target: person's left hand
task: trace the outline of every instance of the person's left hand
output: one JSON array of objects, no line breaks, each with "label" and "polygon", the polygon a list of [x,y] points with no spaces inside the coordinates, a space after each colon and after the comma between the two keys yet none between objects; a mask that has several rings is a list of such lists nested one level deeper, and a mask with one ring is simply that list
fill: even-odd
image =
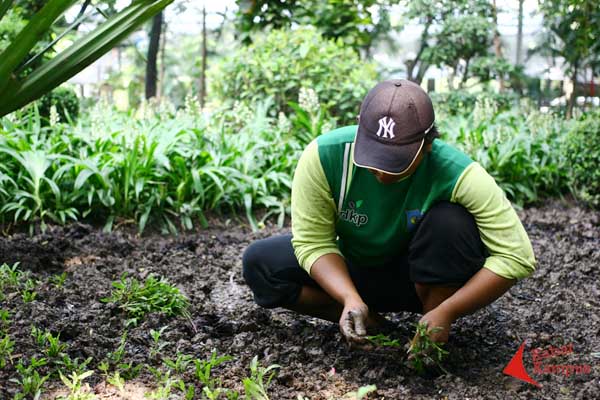
[{"label": "person's left hand", "polygon": [[[449,337],[450,327],[454,319],[449,313],[442,308],[437,307],[425,314],[419,321],[419,323],[426,323],[429,337],[432,341],[440,343],[446,343]],[[411,342],[411,348],[415,344],[418,339],[418,335],[416,333]],[[437,327],[442,328],[436,331],[432,331]]]}]

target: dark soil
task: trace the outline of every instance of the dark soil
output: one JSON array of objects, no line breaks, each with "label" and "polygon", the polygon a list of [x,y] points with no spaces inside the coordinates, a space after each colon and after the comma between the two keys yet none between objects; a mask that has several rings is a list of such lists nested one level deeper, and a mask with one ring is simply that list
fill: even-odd
[{"label": "dark soil", "polygon": [[[41,282],[36,300],[25,304],[18,293],[7,291],[0,307],[11,311],[10,337],[16,342],[12,363],[0,371],[0,399],[12,399],[18,385],[10,380],[19,377],[14,367],[21,357],[44,357],[31,334],[31,325],[56,333],[68,346],[67,353],[73,358],[94,358],[89,367],[97,372],[87,381],[98,391],[103,378],[96,365],[118,347],[125,319],[116,306],[99,301],[111,291],[111,283],[124,272],[141,280],[151,273],[160,275],[181,289],[191,300],[191,319],[152,314],[140,325],[129,330],[124,361],[159,366],[160,359],[149,359],[150,331],[168,325],[162,337],[169,343],[162,352],[162,357],[174,357],[178,351],[205,360],[213,349],[234,359],[214,369],[214,375],[223,379],[223,386],[243,391],[240,381],[247,376],[249,362],[256,354],[263,365],[277,364],[282,367],[269,389],[271,399],[298,399],[298,394],[311,399],[338,399],[361,386],[375,383],[377,390],[368,399],[445,399],[483,398],[556,399],[563,398],[600,399],[600,213],[554,203],[520,212],[533,244],[539,266],[533,276],[520,282],[494,304],[454,323],[449,346],[450,355],[444,365],[449,374],[420,376],[406,366],[399,352],[381,351],[370,353],[349,349],[341,339],[336,325],[280,310],[271,311],[256,307],[241,275],[241,254],[251,240],[288,231],[269,228],[253,235],[246,227],[226,227],[173,237],[152,236],[140,238],[124,232],[106,234],[90,226],[75,224],[65,227],[52,227],[45,233],[32,236],[18,234],[0,240],[0,263],[20,262],[19,268]],[[544,364],[591,364],[592,373],[567,376],[535,373],[530,350],[540,347],[557,346],[573,343],[574,354],[546,360]],[[544,386],[538,388],[503,374],[503,369],[525,340],[524,365],[529,374]],[[414,313],[388,314],[397,327],[393,334],[406,342],[419,316]],[[68,274],[64,287],[58,288],[49,282],[50,276],[64,272]],[[152,386],[153,377],[144,369],[138,380]]]}]

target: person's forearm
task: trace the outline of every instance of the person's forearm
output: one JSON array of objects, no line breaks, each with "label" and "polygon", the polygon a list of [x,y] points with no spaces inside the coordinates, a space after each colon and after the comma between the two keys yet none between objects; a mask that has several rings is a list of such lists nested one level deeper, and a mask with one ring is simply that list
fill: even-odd
[{"label": "person's forearm", "polygon": [[337,254],[332,253],[321,256],[312,266],[311,271],[311,277],[318,283],[320,287],[339,303],[343,305],[351,301],[362,301],[350,276],[344,259]]},{"label": "person's forearm", "polygon": [[491,303],[507,291],[516,281],[504,278],[485,268],[481,268],[467,283],[437,307],[450,315],[454,320],[465,315],[470,314],[483,307]]}]

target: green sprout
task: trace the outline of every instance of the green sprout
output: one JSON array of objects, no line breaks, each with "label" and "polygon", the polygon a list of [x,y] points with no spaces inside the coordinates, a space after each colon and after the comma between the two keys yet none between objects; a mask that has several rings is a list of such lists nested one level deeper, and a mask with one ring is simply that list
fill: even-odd
[{"label": "green sprout", "polygon": [[449,353],[443,349],[443,343],[439,343],[432,340],[429,335],[429,332],[434,333],[439,332],[443,327],[435,327],[428,330],[427,323],[418,323],[415,325],[416,329],[416,340],[409,344],[409,365],[419,374],[423,374],[429,366],[434,365],[441,369],[443,372],[448,373],[441,365],[443,360]]}]

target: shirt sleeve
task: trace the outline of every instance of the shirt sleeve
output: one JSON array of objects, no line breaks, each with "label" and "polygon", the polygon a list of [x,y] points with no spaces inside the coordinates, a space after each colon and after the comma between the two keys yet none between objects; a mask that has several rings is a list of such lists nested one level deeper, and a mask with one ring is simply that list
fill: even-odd
[{"label": "shirt sleeve", "polygon": [[484,267],[501,276],[508,279],[521,279],[531,275],[535,269],[536,262],[531,244],[527,234],[516,213],[502,190],[491,176],[477,163],[473,162],[465,170],[459,178],[453,192],[451,201],[461,204],[474,216],[482,240],[490,255],[485,262]]},{"label": "shirt sleeve", "polygon": [[336,209],[332,194],[320,161],[316,139],[308,145],[300,158],[293,177],[291,206],[292,218],[292,245],[299,264],[310,274],[313,263],[321,256],[331,253],[342,255],[336,244],[337,235],[335,231]]}]

